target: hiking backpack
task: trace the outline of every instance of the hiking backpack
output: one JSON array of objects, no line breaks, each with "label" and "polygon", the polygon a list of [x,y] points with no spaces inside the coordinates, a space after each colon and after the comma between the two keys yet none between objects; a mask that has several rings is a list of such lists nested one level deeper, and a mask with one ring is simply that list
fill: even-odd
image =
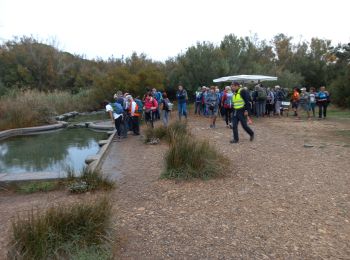
[{"label": "hiking backpack", "polygon": [[257,95],[258,99],[258,100],[263,101],[267,99],[267,94],[265,90],[264,89],[260,89],[259,91],[258,89],[258,97]]},{"label": "hiking backpack", "polygon": [[123,114],[124,110],[121,104],[117,102],[109,104],[112,106],[113,110],[116,114]]},{"label": "hiking backpack", "polygon": [[232,107],[232,98],[233,94],[231,92],[230,94],[226,94],[226,98],[224,102],[224,108],[229,109],[233,108]]},{"label": "hiking backpack", "polygon": [[136,102],[137,106],[137,111],[134,112],[138,113],[142,113],[143,111],[143,104],[141,100],[139,99],[135,99],[134,101]]}]

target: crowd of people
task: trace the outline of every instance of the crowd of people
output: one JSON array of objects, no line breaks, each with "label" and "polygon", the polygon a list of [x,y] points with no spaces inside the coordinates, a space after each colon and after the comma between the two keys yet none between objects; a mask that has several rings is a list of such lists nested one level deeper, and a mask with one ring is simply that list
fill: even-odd
[{"label": "crowd of people", "polygon": [[134,135],[140,135],[140,122],[141,118],[144,118],[145,122],[152,127],[154,127],[154,121],[162,119],[164,125],[167,126],[169,121],[169,114],[172,109],[172,103],[170,102],[166,92],[161,93],[154,88],[152,90],[148,89],[141,100],[139,96],[134,98],[131,94],[119,91],[113,96],[114,101],[112,103],[105,99],[105,104],[106,112],[108,112],[117,132],[117,140],[127,137],[129,131],[132,131]]},{"label": "crowd of people", "polygon": [[[218,116],[222,118],[226,124],[226,128],[232,128],[233,134],[233,139],[230,143],[236,143],[239,141],[238,132],[238,123],[241,122],[243,128],[249,135],[252,142],[254,138],[254,132],[249,126],[252,122],[252,117],[269,117],[273,116],[280,117],[285,113],[288,116],[290,108],[294,113],[294,115],[298,120],[304,112],[309,120],[311,116],[316,117],[315,109],[317,105],[319,110],[318,117],[322,119],[326,118],[327,112],[327,107],[330,101],[330,96],[323,85],[318,92],[312,87],[308,93],[305,88],[294,88],[293,93],[289,93],[288,89],[284,89],[277,85],[272,88],[263,86],[260,82],[251,90],[246,87],[242,87],[238,82],[232,82],[231,86],[227,86],[221,91],[218,86],[204,87],[199,87],[195,93],[194,112],[195,115],[201,115],[210,118],[210,128],[215,128]],[[134,98],[128,93],[123,93],[119,91],[114,95],[114,102],[106,102],[106,110],[109,114],[117,131],[117,138],[120,139],[127,136],[128,131],[133,131],[133,135],[140,135],[140,130],[139,123],[142,116],[147,124],[154,128],[154,122],[161,119],[166,127],[169,122],[169,115],[172,110],[173,104],[169,99],[166,92],[161,92],[154,89],[146,89],[146,93],[142,98],[138,97]],[[188,114],[187,109],[189,98],[186,90],[180,85],[177,90],[176,97],[178,112],[178,120],[187,119]]]}]

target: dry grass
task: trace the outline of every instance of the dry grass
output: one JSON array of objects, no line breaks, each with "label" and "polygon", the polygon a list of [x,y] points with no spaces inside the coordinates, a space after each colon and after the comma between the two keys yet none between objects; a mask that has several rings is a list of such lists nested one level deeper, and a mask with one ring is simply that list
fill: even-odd
[{"label": "dry grass", "polygon": [[52,207],[43,213],[32,210],[27,217],[18,217],[12,224],[13,233],[8,257],[11,259],[72,259],[75,255],[79,255],[86,251],[92,250],[97,254],[106,255],[106,249],[104,244],[109,226],[109,220],[111,213],[111,204],[107,197],[99,200],[65,206]]},{"label": "dry grass", "polygon": [[177,179],[189,179],[196,178],[207,179],[222,176],[225,174],[227,167],[227,159],[219,153],[210,145],[208,141],[197,140],[185,131],[174,128],[169,132],[170,142],[170,146],[168,151],[165,155],[166,168],[161,176],[162,178]]},{"label": "dry grass", "polygon": [[21,91],[13,92],[0,98],[0,130],[24,127],[36,126],[53,122],[52,121],[52,117],[56,115],[75,110],[81,111],[87,108],[88,101],[88,96],[84,93],[76,95],[72,95],[67,92],[58,92],[46,93],[35,90],[28,90],[26,91]]}]

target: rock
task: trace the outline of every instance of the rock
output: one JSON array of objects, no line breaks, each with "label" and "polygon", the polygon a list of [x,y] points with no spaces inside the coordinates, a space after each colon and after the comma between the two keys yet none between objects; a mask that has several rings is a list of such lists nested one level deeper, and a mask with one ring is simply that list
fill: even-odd
[{"label": "rock", "polygon": [[314,147],[314,145],[308,144],[304,144],[304,148],[310,148]]},{"label": "rock", "polygon": [[57,116],[54,118],[58,121],[63,121],[67,118],[62,115],[59,116]]},{"label": "rock", "polygon": [[75,116],[79,115],[79,112],[75,111],[74,111],[70,112],[70,113]]},{"label": "rock", "polygon": [[155,145],[159,143],[160,141],[160,139],[158,138],[152,138],[148,143],[148,144]]},{"label": "rock", "polygon": [[99,146],[102,146],[108,143],[108,140],[101,140],[98,142]]},{"label": "rock", "polygon": [[99,156],[95,155],[90,155],[92,156],[88,156],[85,160],[85,163],[88,164],[89,164],[98,159],[99,159]]}]

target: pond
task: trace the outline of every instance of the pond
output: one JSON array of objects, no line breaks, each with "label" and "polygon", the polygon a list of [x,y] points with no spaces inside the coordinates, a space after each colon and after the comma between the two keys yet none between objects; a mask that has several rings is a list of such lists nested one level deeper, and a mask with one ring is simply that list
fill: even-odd
[{"label": "pond", "polygon": [[85,164],[85,160],[87,156],[96,154],[99,150],[98,140],[107,139],[107,133],[94,131],[86,128],[75,128],[71,129],[64,129],[57,131],[25,136],[20,136],[8,138],[4,140],[0,140],[0,173],[7,173],[11,174],[33,172],[46,172],[65,173],[68,168],[73,169],[77,172],[81,170]]}]

